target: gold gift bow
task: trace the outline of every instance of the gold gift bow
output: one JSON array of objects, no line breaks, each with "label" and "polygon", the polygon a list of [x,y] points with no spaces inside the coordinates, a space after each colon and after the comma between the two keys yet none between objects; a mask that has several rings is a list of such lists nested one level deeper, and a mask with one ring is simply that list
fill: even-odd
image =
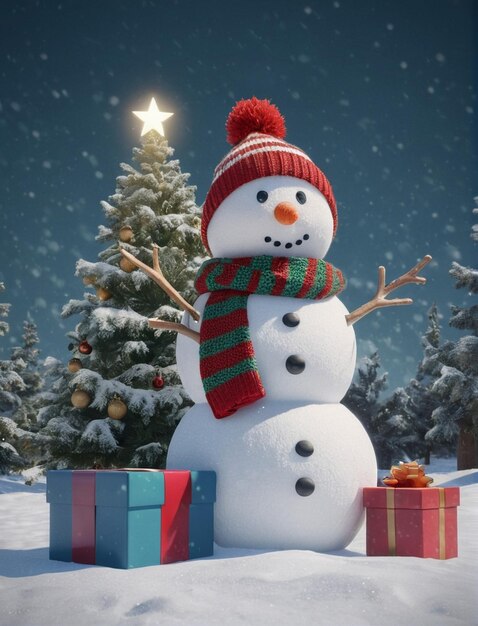
[{"label": "gold gift bow", "polygon": [[[389,556],[396,556],[396,538],[395,515],[395,489],[388,488],[386,492],[387,518],[387,532]],[[446,554],[445,518],[445,489],[442,487],[438,487],[439,493],[439,559],[446,559]]]},{"label": "gold gift bow", "polygon": [[390,472],[391,476],[388,476],[383,479],[384,484],[389,487],[394,487],[398,488],[402,487],[413,488],[421,488],[428,487],[433,481],[433,479],[425,474],[425,469],[423,465],[419,465],[417,461],[406,463],[401,461],[398,466],[392,466]]}]

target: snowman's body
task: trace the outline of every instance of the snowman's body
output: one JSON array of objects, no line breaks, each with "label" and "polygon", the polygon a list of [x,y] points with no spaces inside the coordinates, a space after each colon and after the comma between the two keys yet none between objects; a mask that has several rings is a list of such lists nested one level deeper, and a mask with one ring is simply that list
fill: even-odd
[{"label": "snowman's body", "polygon": [[[215,510],[215,539],[219,545],[254,548],[336,550],[345,547],[356,534],[363,518],[362,487],[376,485],[376,462],[371,442],[357,418],[340,403],[352,380],[356,356],[355,333],[345,318],[348,312],[337,296],[316,300],[268,295],[250,294],[247,300],[248,323],[258,371],[265,391],[265,397],[223,419],[216,419],[207,403],[200,375],[198,344],[180,334],[177,343],[177,363],[184,387],[196,404],[182,419],[170,443],[166,465],[171,469],[211,469],[217,472],[217,498]],[[215,257],[273,256],[323,258],[332,242],[334,225],[328,201],[317,188],[301,178],[283,175],[258,178],[239,186],[220,203],[209,224],[207,232],[209,248]],[[182,323],[199,332],[201,325],[185,313]],[[201,294],[194,306],[202,314],[209,294]],[[247,140],[255,150],[256,137],[250,134]]]},{"label": "snowman's body", "polygon": [[[248,317],[259,370],[267,394],[264,399],[241,409],[231,417],[219,420],[214,417],[207,403],[199,374],[199,353],[197,344],[182,335],[177,339],[177,363],[185,388],[196,404],[182,419],[171,442],[168,455],[168,467],[178,469],[214,469],[217,474],[217,501],[215,511],[215,539],[219,545],[255,548],[309,549],[323,551],[344,548],[357,532],[362,520],[361,486],[376,484],[375,455],[368,436],[357,418],[339,402],[350,385],[354,368],[356,350],[354,330],[345,323],[347,310],[336,296],[320,302],[270,296],[250,296],[248,300]],[[300,374],[292,374],[285,368],[289,355],[302,355],[306,366]],[[295,486],[303,478],[313,491],[308,497],[299,495]],[[199,331],[200,326],[186,313],[182,322]],[[203,293],[194,306],[201,313],[208,296]],[[286,326],[285,322],[299,322],[294,326]]]},{"label": "snowman's body", "polygon": [[[354,537],[362,522],[362,487],[376,483],[375,457],[369,438],[357,418],[341,404],[324,404],[265,400],[239,410],[232,418],[216,420],[207,404],[196,404],[182,419],[173,437],[168,455],[168,467],[178,469],[211,469],[217,472],[217,499],[215,507],[215,540],[219,545],[246,548],[302,549],[329,551],[344,548]],[[296,484],[303,478],[311,480],[316,488],[309,496],[302,496],[297,493]],[[309,442],[298,447],[303,452],[313,452],[308,456],[301,456],[296,449],[298,442]]]}]

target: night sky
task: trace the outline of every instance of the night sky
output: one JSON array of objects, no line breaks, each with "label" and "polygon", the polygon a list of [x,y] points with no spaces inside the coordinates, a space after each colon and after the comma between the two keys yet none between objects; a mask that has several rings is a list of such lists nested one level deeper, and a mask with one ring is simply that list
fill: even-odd
[{"label": "night sky", "polygon": [[377,346],[392,385],[402,384],[414,373],[421,354],[420,337],[426,326],[426,311],[434,301],[439,305],[445,338],[459,336],[447,328],[450,304],[472,303],[466,292],[456,290],[448,273],[452,260],[476,267],[477,255],[470,236],[474,195],[478,195],[476,138],[477,82],[472,62],[478,55],[478,7],[470,0],[287,1],[283,0],[139,1],[3,0],[0,24],[0,208],[1,222],[0,279],[7,285],[2,300],[11,303],[11,333],[1,341],[4,358],[20,340],[22,320],[29,318],[38,323],[42,354],[68,359],[66,332],[73,329],[78,319],[59,320],[59,311],[70,298],[81,298],[85,288],[74,274],[77,258],[94,261],[102,247],[95,241],[98,225],[104,222],[100,202],[114,192],[120,162],[131,162],[132,147],[138,146],[142,124],[130,111],[146,110],[153,95],[162,110],[176,113],[165,125],[166,135],[191,183],[197,186],[197,204],[203,203],[215,165],[228,150],[223,124],[235,100],[253,96],[271,99],[286,118],[288,141],[303,148],[331,180],[338,203],[340,228],[326,259],[343,270],[350,283],[341,300],[352,310],[370,298],[375,292],[377,265],[386,264],[388,280],[400,275],[426,253],[432,254],[435,262],[424,271],[430,282],[424,288],[411,285],[395,294],[416,299],[411,307],[384,309],[355,324],[360,357]]}]

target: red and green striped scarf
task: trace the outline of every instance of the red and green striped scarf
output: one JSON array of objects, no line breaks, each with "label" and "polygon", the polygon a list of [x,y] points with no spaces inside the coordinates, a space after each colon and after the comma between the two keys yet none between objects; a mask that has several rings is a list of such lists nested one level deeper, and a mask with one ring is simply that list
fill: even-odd
[{"label": "red and green striped scarf", "polygon": [[257,256],[238,258],[213,258],[203,263],[197,274],[195,285],[200,294],[210,292],[202,317],[200,333],[200,372],[207,400],[216,418],[221,418],[231,415],[238,409],[266,396],[258,370],[248,324],[247,301],[249,294],[271,295],[320,300],[339,293],[346,286],[341,271],[321,259],[294,257]]}]

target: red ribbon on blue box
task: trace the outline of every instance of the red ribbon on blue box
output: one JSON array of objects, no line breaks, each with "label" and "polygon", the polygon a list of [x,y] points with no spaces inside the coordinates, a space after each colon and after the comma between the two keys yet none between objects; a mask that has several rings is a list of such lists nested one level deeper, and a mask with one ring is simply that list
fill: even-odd
[{"label": "red ribbon on blue box", "polygon": [[211,471],[149,470],[55,470],[47,473],[47,500],[50,504],[50,559],[125,568],[139,567],[208,556],[213,553],[213,511],[216,487],[216,475]]}]

